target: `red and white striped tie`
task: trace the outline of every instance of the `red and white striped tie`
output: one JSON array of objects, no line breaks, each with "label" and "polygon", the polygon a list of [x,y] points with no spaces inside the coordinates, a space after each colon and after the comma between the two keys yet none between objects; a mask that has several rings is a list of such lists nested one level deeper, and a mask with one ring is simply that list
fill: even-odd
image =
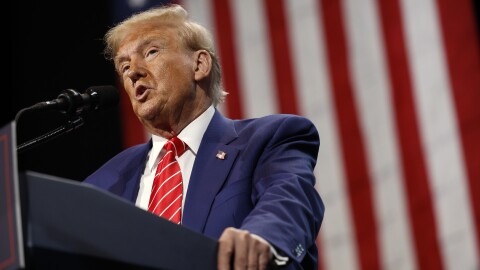
[{"label": "red and white striped tie", "polygon": [[149,201],[148,211],[165,218],[175,223],[180,224],[182,211],[181,212],[182,203],[183,187],[181,171],[176,158],[182,155],[186,149],[185,143],[175,136],[165,144],[163,148],[165,153],[158,165],[152,187],[152,190]]}]

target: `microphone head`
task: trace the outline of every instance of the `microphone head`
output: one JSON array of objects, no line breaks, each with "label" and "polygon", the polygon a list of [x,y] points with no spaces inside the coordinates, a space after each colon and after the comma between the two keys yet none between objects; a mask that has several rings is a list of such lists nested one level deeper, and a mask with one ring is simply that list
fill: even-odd
[{"label": "microphone head", "polygon": [[92,86],[88,88],[85,92],[92,100],[93,110],[105,109],[111,107],[118,105],[119,101],[119,93],[117,89],[113,86],[109,85],[105,85],[101,86]]},{"label": "microphone head", "polygon": [[82,94],[72,89],[66,89],[54,100],[38,103],[30,107],[29,110],[54,110],[72,116],[77,116],[87,112],[104,109],[118,105],[119,101],[119,94],[117,89],[110,85],[105,85],[103,86],[91,86]]}]

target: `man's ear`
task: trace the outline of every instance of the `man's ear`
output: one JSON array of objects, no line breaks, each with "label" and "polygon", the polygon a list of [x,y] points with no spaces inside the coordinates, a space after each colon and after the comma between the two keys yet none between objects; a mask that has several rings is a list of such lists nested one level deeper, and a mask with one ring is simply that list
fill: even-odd
[{"label": "man's ear", "polygon": [[194,59],[196,60],[195,64],[195,81],[199,81],[209,76],[210,73],[212,68],[212,59],[210,54],[205,50],[199,50],[194,53]]}]

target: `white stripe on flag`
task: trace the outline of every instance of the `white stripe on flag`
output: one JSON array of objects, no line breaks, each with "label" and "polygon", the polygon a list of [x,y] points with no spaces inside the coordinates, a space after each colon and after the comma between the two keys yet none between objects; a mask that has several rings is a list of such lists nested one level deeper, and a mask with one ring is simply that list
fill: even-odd
[{"label": "white stripe on flag", "polygon": [[211,6],[213,0],[182,0],[182,5],[189,13],[190,18],[194,21],[200,24],[209,30],[212,35],[215,33],[215,25],[213,22],[212,17],[213,15],[211,10]]},{"label": "white stripe on flag", "polygon": [[409,56],[411,66],[415,97],[423,143],[425,150],[432,191],[434,206],[436,212],[439,236],[443,260],[447,269],[473,269],[479,266],[479,261],[476,256],[474,232],[469,195],[467,185],[463,158],[461,154],[457,124],[450,86],[449,75],[447,71],[445,58],[436,6],[435,2],[431,0],[420,1],[414,0],[402,0],[401,7],[403,11],[406,37]]},{"label": "white stripe on flag", "polygon": [[371,167],[373,199],[376,214],[380,249],[380,262],[384,269],[416,269],[405,199],[405,192],[402,179],[403,174],[399,159],[399,155],[390,92],[390,88],[383,45],[379,23],[378,11],[375,1],[371,0],[362,1],[352,0],[345,0],[343,6],[347,39],[350,57],[352,80],[358,106],[359,117],[364,134],[367,158]]},{"label": "white stripe on flag", "polygon": [[278,112],[276,101],[276,94],[273,88],[274,84],[273,82],[271,62],[269,48],[268,34],[266,29],[265,16],[262,3],[256,0],[246,0],[242,1],[230,0],[232,10],[233,24],[235,28],[235,42],[237,43],[239,70],[239,77],[242,82],[242,87],[240,95],[245,113],[245,117],[257,117]]}]

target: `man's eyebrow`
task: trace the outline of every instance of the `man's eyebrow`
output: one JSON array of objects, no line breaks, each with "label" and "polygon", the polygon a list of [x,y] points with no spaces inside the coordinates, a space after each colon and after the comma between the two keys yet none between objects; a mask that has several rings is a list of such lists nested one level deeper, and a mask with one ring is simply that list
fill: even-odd
[{"label": "man's eyebrow", "polygon": [[116,65],[121,62],[127,59],[128,59],[128,57],[124,55],[118,55],[114,58],[114,62]]}]

